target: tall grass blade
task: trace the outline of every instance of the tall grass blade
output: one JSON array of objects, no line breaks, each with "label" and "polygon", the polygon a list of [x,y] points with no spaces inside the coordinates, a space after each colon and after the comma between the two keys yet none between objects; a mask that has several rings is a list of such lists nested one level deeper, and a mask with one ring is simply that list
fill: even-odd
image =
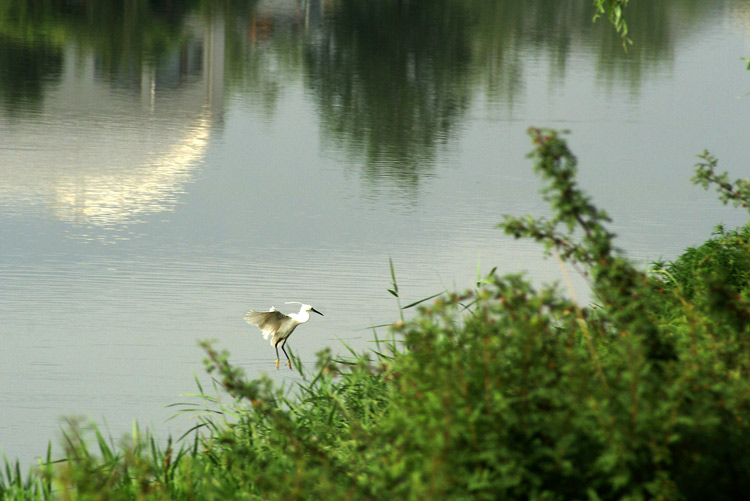
[{"label": "tall grass blade", "polygon": [[445,291],[440,291],[442,292],[439,292],[424,298],[411,303],[405,306],[403,306],[403,310],[408,309],[435,298],[445,294]]}]

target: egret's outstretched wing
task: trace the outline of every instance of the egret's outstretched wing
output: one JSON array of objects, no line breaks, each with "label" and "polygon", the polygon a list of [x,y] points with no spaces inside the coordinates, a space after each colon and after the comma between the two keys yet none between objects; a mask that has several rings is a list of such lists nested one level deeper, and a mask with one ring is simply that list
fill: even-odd
[{"label": "egret's outstretched wing", "polygon": [[262,332],[264,339],[267,339],[278,331],[279,327],[285,324],[289,317],[279,311],[272,308],[271,311],[265,312],[259,312],[251,310],[244,315],[244,319],[251,325],[256,325]]}]

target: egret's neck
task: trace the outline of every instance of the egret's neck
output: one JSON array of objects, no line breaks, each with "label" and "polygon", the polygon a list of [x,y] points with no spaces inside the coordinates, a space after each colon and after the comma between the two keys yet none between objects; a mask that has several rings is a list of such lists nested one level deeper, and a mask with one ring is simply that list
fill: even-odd
[{"label": "egret's neck", "polygon": [[304,323],[308,321],[310,317],[310,316],[309,312],[301,309],[299,313],[292,313],[288,315],[299,323]]}]

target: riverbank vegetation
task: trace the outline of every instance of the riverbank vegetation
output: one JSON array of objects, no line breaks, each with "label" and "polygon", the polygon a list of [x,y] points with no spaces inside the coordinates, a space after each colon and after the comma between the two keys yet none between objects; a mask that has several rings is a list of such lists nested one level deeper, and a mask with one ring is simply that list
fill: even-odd
[{"label": "riverbank vegetation", "polygon": [[[0,478],[0,493],[4,499],[380,499],[390,497],[398,499],[677,499],[738,498],[750,491],[750,249],[750,228],[718,229],[708,241],[671,262],[656,263],[649,269],[640,269],[616,248],[608,217],[576,183],[576,161],[561,133],[531,128],[533,167],[544,182],[543,196],[553,210],[550,219],[506,217],[500,228],[515,237],[536,239],[567,268],[577,268],[589,279],[593,304],[578,304],[555,285],[536,289],[521,275],[489,275],[468,292],[444,294],[404,308],[419,309],[410,319],[399,319],[391,328],[391,337],[371,352],[337,361],[325,350],[310,374],[295,360],[303,380],[294,391],[278,389],[267,379],[249,379],[228,361],[228,355],[206,342],[206,365],[217,384],[212,392],[201,388],[194,407],[182,407],[184,412],[196,412],[196,428],[186,438],[163,445],[135,429],[131,438],[114,447],[99,431],[72,422],[65,433],[65,461],[44,461],[28,475],[7,461]],[[707,153],[701,156],[694,181],[718,191],[722,201],[744,207],[750,204],[750,183],[717,173],[717,161]],[[395,273],[392,294],[399,296]]]}]

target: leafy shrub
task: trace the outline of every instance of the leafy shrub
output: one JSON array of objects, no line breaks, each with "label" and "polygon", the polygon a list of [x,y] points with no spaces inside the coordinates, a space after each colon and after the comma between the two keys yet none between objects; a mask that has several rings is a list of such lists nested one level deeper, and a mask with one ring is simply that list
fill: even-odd
[{"label": "leafy shrub", "polygon": [[[316,377],[302,388],[302,400],[290,401],[238,392],[255,404],[241,433],[233,429],[225,457],[253,458],[242,465],[243,473],[253,472],[246,487],[259,497],[406,498],[448,498],[612,499],[738,497],[750,490],[750,431],[748,427],[750,358],[747,297],[737,291],[745,290],[748,256],[745,229],[726,234],[664,266],[657,276],[637,269],[613,245],[614,235],[605,227],[608,219],[575,184],[576,161],[557,132],[533,129],[535,170],[548,182],[543,194],[556,212],[551,220],[507,218],[502,226],[509,234],[537,239],[568,263],[585,269],[599,307],[580,307],[551,286],[537,291],[521,276],[489,276],[476,290],[440,297],[409,321],[395,324],[403,344],[372,363],[361,356],[348,371],[324,357]],[[213,354],[211,367],[223,375],[225,387],[237,389],[239,376]],[[252,437],[252,451],[237,449],[239,437]],[[266,407],[263,398],[276,403]]]}]

